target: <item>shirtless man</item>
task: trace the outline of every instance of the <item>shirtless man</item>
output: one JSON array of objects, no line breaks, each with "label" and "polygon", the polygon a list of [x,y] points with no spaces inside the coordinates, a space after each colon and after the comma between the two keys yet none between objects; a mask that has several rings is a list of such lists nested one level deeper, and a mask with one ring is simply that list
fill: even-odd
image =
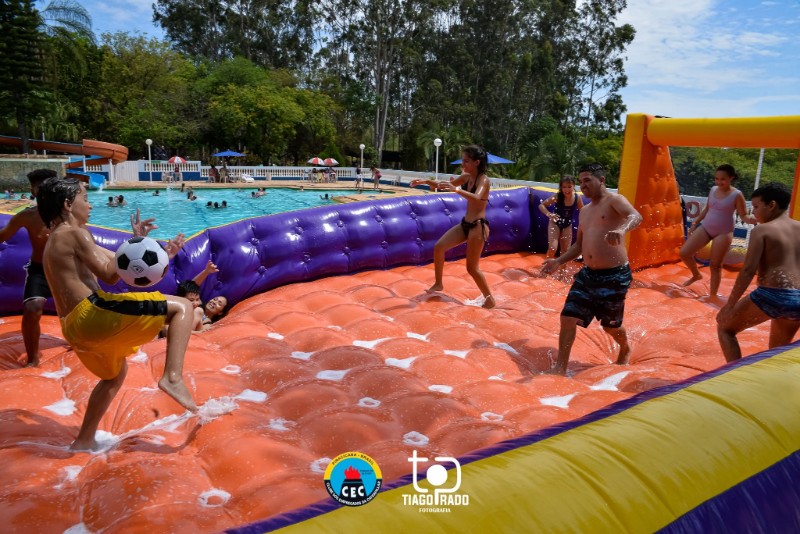
[{"label": "shirtless man", "polygon": [[[47,298],[52,297],[42,265],[43,252],[50,232],[43,223],[36,206],[31,206],[13,216],[0,232],[0,243],[7,241],[22,228],[26,229],[32,249],[30,261],[25,267],[27,271],[23,300],[22,335],[27,355],[27,367],[39,366],[41,355],[39,350],[40,334],[40,321]],[[31,188],[32,197],[36,197],[40,184],[49,178],[57,176],[55,171],[48,169],[39,169],[31,172],[27,175]]]},{"label": "shirtless man", "polygon": [[[718,335],[723,353],[728,362],[741,359],[741,351],[736,335],[741,331],[770,319],[769,348],[785,345],[791,342],[800,327],[800,222],[790,218],[787,211],[791,198],[791,193],[787,187],[778,183],[769,183],[755,190],[751,197],[753,215],[760,224],[751,231],[744,265],[737,277],[729,298],[717,315]],[[745,298],[741,298],[756,273],[758,287]]]},{"label": "shirtless man", "polygon": [[[102,417],[122,385],[127,372],[126,357],[136,352],[138,346],[153,339],[166,322],[169,326],[164,374],[158,383],[159,387],[189,411],[197,411],[196,406],[182,378],[184,356],[190,336],[194,311],[188,300],[179,297],[165,296],[158,292],[112,294],[101,290],[96,278],[113,285],[118,279],[114,253],[97,245],[86,226],[92,208],[83,184],[76,179],[52,178],[40,185],[38,207],[43,223],[52,230],[43,255],[44,269],[51,287],[63,334],[85,366],[101,379],[91,394],[80,431],[71,448],[75,450],[93,450],[97,448],[95,434]],[[179,235],[165,246],[170,258],[183,246],[183,236]]]},{"label": "shirtless man", "polygon": [[576,240],[568,250],[558,258],[545,260],[542,266],[542,272],[548,274],[556,271],[559,267],[583,254],[584,266],[576,276],[561,313],[558,360],[550,373],[564,375],[576,335],[576,325],[586,328],[595,317],[599,319],[603,328],[621,347],[616,364],[628,364],[630,350],[625,329],[622,325],[625,296],[632,280],[624,239],[625,234],[638,226],[643,219],[624,196],[607,191],[605,184],[605,169],[597,163],[581,167],[579,177],[581,193],[592,201],[581,210],[579,226]]}]

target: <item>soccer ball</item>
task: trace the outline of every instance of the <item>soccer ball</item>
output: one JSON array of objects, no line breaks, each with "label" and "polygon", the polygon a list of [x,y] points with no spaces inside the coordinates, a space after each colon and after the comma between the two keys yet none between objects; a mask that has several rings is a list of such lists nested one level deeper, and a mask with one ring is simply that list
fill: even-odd
[{"label": "soccer ball", "polygon": [[122,243],[116,251],[116,257],[117,273],[128,285],[138,287],[149,287],[162,280],[167,271],[169,264],[169,258],[167,253],[155,239],[147,237],[134,237]]}]

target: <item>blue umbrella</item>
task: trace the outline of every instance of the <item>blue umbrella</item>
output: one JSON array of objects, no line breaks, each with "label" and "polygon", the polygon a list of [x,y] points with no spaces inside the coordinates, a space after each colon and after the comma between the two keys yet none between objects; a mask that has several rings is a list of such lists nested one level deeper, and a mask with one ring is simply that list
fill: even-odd
[{"label": "blue umbrella", "polygon": [[[488,164],[511,164],[516,162],[488,153],[487,154],[487,158]],[[460,159],[450,162],[451,164],[456,165],[460,165],[463,160]]]},{"label": "blue umbrella", "polygon": [[214,154],[212,154],[212,157],[242,157],[245,155],[240,153],[229,150],[228,150]]}]

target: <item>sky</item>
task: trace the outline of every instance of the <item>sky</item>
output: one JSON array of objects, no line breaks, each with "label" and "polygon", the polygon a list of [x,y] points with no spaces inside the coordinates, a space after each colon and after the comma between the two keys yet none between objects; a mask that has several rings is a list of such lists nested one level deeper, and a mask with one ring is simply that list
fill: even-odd
[{"label": "sky", "polygon": [[[621,92],[628,111],[673,117],[747,117],[800,114],[800,0],[628,0],[628,6],[619,19],[619,23],[629,23],[637,29],[636,39],[627,49],[625,66],[629,85]],[[152,0],[78,0],[91,14],[96,35],[104,32],[127,31],[163,38],[165,33],[152,24]]]}]

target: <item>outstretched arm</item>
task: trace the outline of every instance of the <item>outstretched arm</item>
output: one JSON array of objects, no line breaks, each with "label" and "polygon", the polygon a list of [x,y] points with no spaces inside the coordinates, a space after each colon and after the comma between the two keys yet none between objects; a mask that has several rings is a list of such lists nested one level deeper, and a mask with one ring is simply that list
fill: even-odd
[{"label": "outstretched arm", "polygon": [[0,243],[7,241],[9,239],[23,226],[22,221],[22,214],[25,212],[20,212],[12,217],[8,222],[5,227],[0,230]]},{"label": "outstretched arm", "polygon": [[200,287],[203,283],[209,275],[219,272],[217,267],[210,259],[203,270],[191,280]]},{"label": "outstretched arm", "polygon": [[568,262],[573,260],[582,254],[582,241],[583,235],[582,228],[579,226],[575,242],[567,249],[567,251],[557,258],[551,258],[544,261],[541,268],[542,273],[549,274],[556,271],[559,267]]}]

